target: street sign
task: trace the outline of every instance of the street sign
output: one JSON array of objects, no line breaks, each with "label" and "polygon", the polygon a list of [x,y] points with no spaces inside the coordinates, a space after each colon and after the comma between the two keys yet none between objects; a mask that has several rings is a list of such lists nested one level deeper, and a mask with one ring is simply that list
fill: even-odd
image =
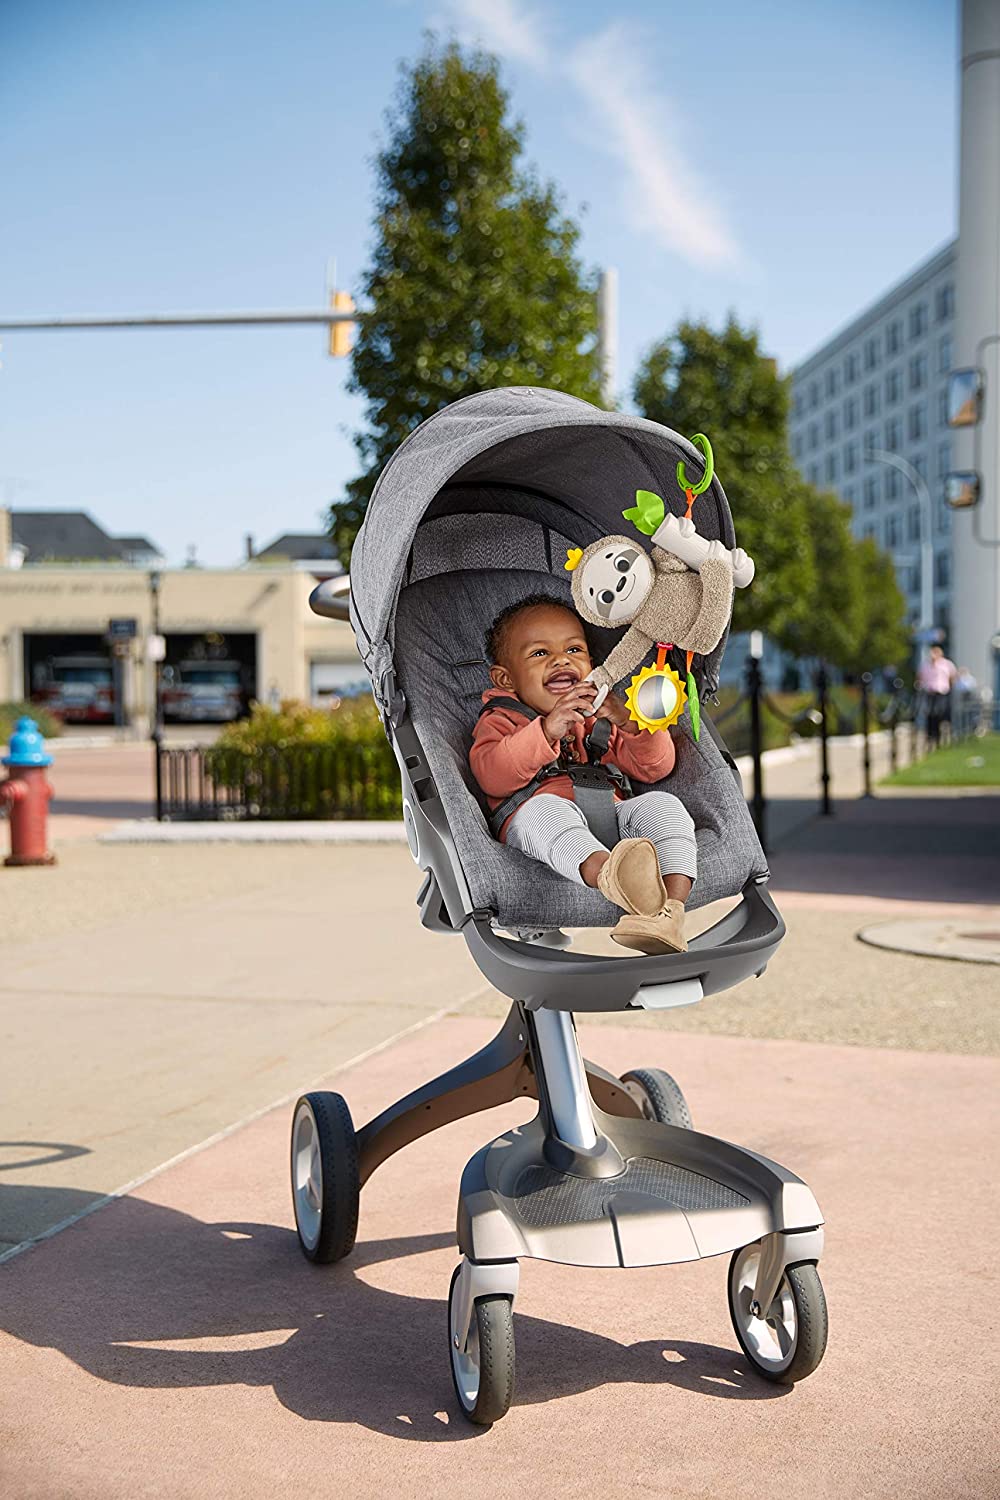
[{"label": "street sign", "polygon": [[108,624],[108,637],[112,640],[129,640],[135,638],[138,633],[138,621],[133,618],[111,618]]}]

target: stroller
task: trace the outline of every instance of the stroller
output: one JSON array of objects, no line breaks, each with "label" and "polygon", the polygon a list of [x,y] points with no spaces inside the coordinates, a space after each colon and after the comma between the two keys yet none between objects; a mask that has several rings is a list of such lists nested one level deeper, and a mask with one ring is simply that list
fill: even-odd
[{"label": "stroller", "polygon": [[[697,825],[698,871],[691,907],[738,896],[739,903],[677,955],[606,957],[571,951],[563,927],[612,927],[621,913],[596,892],[493,840],[468,762],[471,733],[488,679],[483,634],[500,609],[531,594],[571,602],[565,555],[621,528],[621,507],[641,487],[684,509],[673,477],[678,460],[699,474],[703,458],[686,439],[651,421],[606,411],[554,390],[513,387],[467,396],[424,422],[402,443],[379,477],[352,557],[349,616],[402,777],[403,817],[411,854],[425,875],[417,897],[422,923],[436,933],[461,933],[483,975],[513,1003],[498,1036],[476,1055],[400,1100],[356,1131],[346,1101],[336,1092],[310,1092],[295,1105],[291,1145],[292,1190],[299,1242],[310,1261],[336,1262],[355,1245],[360,1189],[382,1162],[405,1145],[449,1122],[527,1094],[539,1102],[534,1120],[499,1137],[473,1155],[462,1176],[456,1224],[460,1261],[449,1292],[449,1353],[457,1400],[472,1423],[490,1424],[509,1410],[514,1380],[513,1306],[521,1256],[596,1267],[649,1266],[732,1253],[727,1285],[735,1335],[752,1367],[767,1380],[791,1383],[813,1372],[826,1349],[826,1305],[816,1267],[823,1245],[822,1216],[810,1188],[786,1169],[752,1152],[694,1130],[682,1091],[668,1073],[640,1067],[619,1079],[581,1056],[572,1013],[686,1006],[763,972],[785,931],[767,890],[768,870],[743,797],[738,771],[706,714],[696,736],[687,709],[674,730],[677,763],[668,783]],[[733,524],[723,489],[715,478],[698,500],[697,531],[734,547]],[[724,641],[693,668],[702,701],[716,689]],[[318,585],[311,601],[316,612],[343,617],[334,582]],[[602,661],[623,632],[587,627],[594,661]]]}]

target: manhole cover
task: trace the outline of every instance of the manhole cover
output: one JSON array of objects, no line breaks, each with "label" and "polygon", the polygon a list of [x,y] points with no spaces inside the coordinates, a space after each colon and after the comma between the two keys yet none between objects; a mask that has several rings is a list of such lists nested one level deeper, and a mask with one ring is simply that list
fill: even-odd
[{"label": "manhole cover", "polygon": [[871,925],[857,932],[859,940],[871,946],[916,955],[976,963],[1000,964],[1000,931],[991,925],[978,926],[946,919],[938,920],[906,918]]}]

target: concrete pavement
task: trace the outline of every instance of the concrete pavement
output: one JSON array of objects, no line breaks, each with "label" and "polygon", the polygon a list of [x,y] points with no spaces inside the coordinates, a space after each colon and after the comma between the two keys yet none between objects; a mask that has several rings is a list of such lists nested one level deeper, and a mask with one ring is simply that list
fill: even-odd
[{"label": "concrete pavement", "polygon": [[[526,1117],[521,1104],[449,1126],[384,1164],[365,1189],[357,1251],[337,1267],[311,1267],[294,1243],[287,1180],[287,1108],[195,1156],[4,1268],[5,1465],[9,1492],[24,1500],[167,1496],[174,1500],[221,1500],[327,1490],[373,1500],[390,1493],[416,1497],[680,1496],[712,1500],[945,1500],[993,1494],[999,1367],[987,1309],[998,1203],[982,1182],[983,1152],[1000,1081],[1000,1061],[800,1043],[643,1033],[619,1026],[583,1030],[584,1043],[606,1066],[668,1065],[683,1078],[698,1127],[746,1142],[798,1170],[814,1187],[829,1224],[823,1276],[831,1311],[831,1346],[817,1373],[791,1391],[753,1378],[739,1354],[725,1305],[725,1259],[635,1272],[590,1271],[526,1261],[515,1316],[518,1367],[513,1411],[490,1431],[474,1430],[457,1414],[450,1386],[445,1317],[457,1185],[463,1161],[491,1134]],[[488,1039],[489,1024],[458,1018],[427,1029],[335,1079],[361,1118]]]},{"label": "concrete pavement", "polygon": [[[404,847],[126,847],[66,839],[55,869],[1,872],[0,1013],[6,1084],[0,1096],[0,1234],[11,1249],[151,1171],[145,1183],[0,1267],[7,1305],[0,1473],[9,1492],[23,1497],[254,1496],[324,1480],[357,1494],[605,1495],[867,1497],[941,1499],[987,1494],[998,1372],[985,1307],[996,1204],[980,1177],[995,1130],[1000,1041],[995,969],[863,946],[855,935],[873,922],[935,914],[1000,927],[997,799],[839,802],[834,820],[800,819],[771,859],[790,936],[764,978],[684,1011],[590,1018],[581,1030],[589,1054],[609,1068],[662,1064],[681,1078],[701,1127],[774,1156],[811,1181],[830,1224],[823,1272],[833,1319],[830,1351],[818,1374],[788,1395],[749,1376],[727,1321],[722,1263],[618,1274],[526,1264],[517,1316],[519,1380],[516,1410],[488,1435],[468,1430],[453,1410],[442,1329],[459,1172],[470,1151],[518,1116],[519,1106],[451,1126],[386,1163],[365,1190],[357,1258],[323,1272],[302,1263],[288,1228],[287,1104],[252,1119],[270,1104],[329,1074],[361,1119],[483,1041],[506,1006],[484,988],[460,941],[421,932],[413,902],[418,878]],[[807,785],[793,801],[806,802],[816,762],[789,762]]]}]

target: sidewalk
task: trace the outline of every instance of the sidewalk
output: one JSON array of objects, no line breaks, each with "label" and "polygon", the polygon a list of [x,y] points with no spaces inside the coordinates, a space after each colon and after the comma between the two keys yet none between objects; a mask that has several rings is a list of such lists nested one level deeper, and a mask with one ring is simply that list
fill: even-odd
[{"label": "sidewalk", "polygon": [[287,1182],[288,1105],[258,1113],[325,1075],[347,1094],[358,1121],[485,1041],[506,1004],[487,990],[460,940],[423,933],[413,904],[419,878],[403,846],[120,846],[68,840],[54,869],[3,872],[0,990],[7,1081],[0,1105],[0,1232],[11,1249],[144,1176],[131,1192],[4,1264],[7,1488],[19,1497],[263,1497],[326,1475],[349,1494],[534,1496],[648,1493],[703,1500],[772,1496],[942,1500],[986,1493],[999,1373],[983,1310],[996,1203],[980,1181],[984,1142],[996,1135],[1000,1040],[995,968],[895,952],[858,943],[857,932],[894,916],[939,912],[1000,927],[1000,799],[838,801],[833,819],[813,817],[816,762],[802,761],[783,783],[805,814],[773,853],[773,889],[790,934],[765,977],[686,1010],[589,1018],[580,1031],[589,1056],[610,1068],[660,1064],[680,1076],[700,1127],[774,1156],[810,1181],[829,1221],[823,1273],[831,1308],[831,1350],[817,1375],[788,1394],[749,1377],[727,1321],[722,1262],[613,1275],[526,1263],[517,1309],[518,1393],[512,1414],[488,1434],[471,1431],[454,1413],[442,1329],[460,1168],[473,1149],[520,1115],[516,1106],[451,1126],[384,1165],[364,1192],[359,1251],[340,1268],[308,1267],[292,1242]]}]

